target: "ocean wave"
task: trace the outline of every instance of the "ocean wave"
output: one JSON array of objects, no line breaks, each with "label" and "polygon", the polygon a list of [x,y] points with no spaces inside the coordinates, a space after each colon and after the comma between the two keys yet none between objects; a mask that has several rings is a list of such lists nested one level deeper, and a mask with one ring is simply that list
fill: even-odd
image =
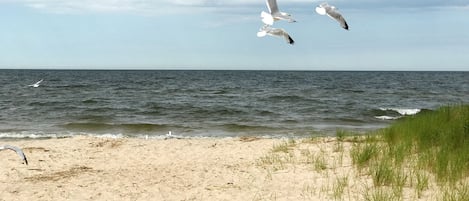
[{"label": "ocean wave", "polygon": [[128,123],[120,124],[104,123],[89,122],[85,123],[68,123],[60,126],[70,130],[75,131],[80,130],[78,131],[93,132],[109,132],[111,131],[121,133],[147,133],[152,132],[167,131],[170,127],[166,125],[159,124],[141,123]]},{"label": "ocean wave", "polygon": [[394,111],[400,114],[401,115],[414,115],[420,112],[423,109],[414,109],[398,108],[380,108],[380,110],[385,111]]},{"label": "ocean wave", "polygon": [[202,112],[204,114],[212,114],[212,113],[216,115],[223,115],[221,116],[228,115],[234,116],[239,115],[245,115],[249,114],[249,113],[243,110],[241,109],[243,108],[238,109],[234,108],[223,107],[219,109],[214,109],[213,111],[209,110],[202,110],[198,112]]},{"label": "ocean wave", "polygon": [[54,101],[47,100],[44,100],[40,101],[36,101],[30,102],[29,101],[28,106],[36,106],[34,107],[43,106],[52,106],[63,105],[67,104],[66,102]]},{"label": "ocean wave", "polygon": [[224,94],[228,94],[231,92],[224,90],[217,90],[212,93],[218,95]]},{"label": "ocean wave", "polygon": [[98,101],[94,99],[85,99],[87,100],[83,100],[82,103],[87,104],[94,104],[98,103]]},{"label": "ocean wave", "polygon": [[374,118],[382,120],[394,120],[407,116],[415,115],[426,109],[408,108],[379,108],[379,109],[373,111]]},{"label": "ocean wave", "polygon": [[68,138],[80,136],[87,136],[101,138],[111,138],[115,139],[120,138],[131,137],[133,136],[127,136],[120,133],[101,133],[103,134],[84,132],[62,132],[61,134],[53,133],[46,133],[31,131],[25,131],[21,132],[0,132],[0,139],[7,140],[11,140],[32,139],[53,139]]},{"label": "ocean wave", "polygon": [[295,95],[274,95],[272,96],[267,97],[267,98],[272,101],[280,101],[295,102],[299,102],[307,100],[306,98],[301,96]]},{"label": "ocean wave", "polygon": [[230,124],[225,124],[222,126],[224,130],[232,132],[237,132],[254,131],[258,132],[261,131],[270,131],[275,130],[277,129],[272,127],[266,126],[251,125],[239,124],[232,123]]},{"label": "ocean wave", "polygon": [[388,116],[375,116],[376,119],[385,120],[395,120],[400,118],[402,117]]},{"label": "ocean wave", "polygon": [[56,88],[89,88],[90,86],[91,85],[79,84],[71,84],[67,85],[58,85],[54,87]]},{"label": "ocean wave", "polygon": [[39,133],[21,132],[1,132],[0,135],[0,139],[42,139],[61,138],[66,138],[74,136],[71,134],[43,134]]},{"label": "ocean wave", "polygon": [[366,123],[366,120],[360,119],[361,118],[345,117],[324,117],[323,120],[329,122],[334,122],[338,124],[346,124],[344,125],[351,124],[359,124]]},{"label": "ocean wave", "polygon": [[137,112],[140,114],[151,115],[161,115],[172,114],[177,113],[181,111],[185,111],[185,114],[204,118],[214,116],[228,116],[245,115],[250,113],[243,108],[232,106],[210,106],[186,104],[165,104],[149,103],[144,106],[141,111]]},{"label": "ocean wave", "polygon": [[80,115],[76,117],[75,118],[79,120],[91,121],[96,122],[106,122],[114,119],[113,116],[109,115],[100,115],[84,114],[85,115]]},{"label": "ocean wave", "polygon": [[205,117],[210,116],[237,116],[249,114],[246,110],[245,112],[242,108],[219,107],[192,107],[189,109],[190,108],[187,109],[188,113],[193,115]]},{"label": "ocean wave", "polygon": [[121,107],[123,108],[115,107],[89,107],[82,110],[85,111],[82,113],[89,113],[87,112],[96,113],[111,113],[116,111],[121,112],[134,112],[138,110],[130,107]]}]

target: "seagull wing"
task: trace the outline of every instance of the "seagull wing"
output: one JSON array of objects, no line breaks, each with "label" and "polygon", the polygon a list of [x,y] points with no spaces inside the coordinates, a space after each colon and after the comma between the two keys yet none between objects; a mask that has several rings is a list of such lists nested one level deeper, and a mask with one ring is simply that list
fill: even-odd
[{"label": "seagull wing", "polygon": [[288,33],[284,32],[284,35],[283,35],[287,42],[288,43],[292,45],[295,43],[295,42]]},{"label": "seagull wing", "polygon": [[266,0],[266,3],[270,13],[272,14],[279,13],[278,4],[277,6],[277,1],[275,0]]},{"label": "seagull wing", "polygon": [[288,43],[292,45],[294,44],[294,41],[291,37],[284,29],[276,28],[272,28],[268,33],[273,36],[282,37],[288,42],[286,43]]},{"label": "seagull wing", "polygon": [[269,25],[267,24],[266,24],[262,26],[259,30],[257,34],[258,37],[262,37],[266,36],[268,31],[271,29]]},{"label": "seagull wing", "polygon": [[35,87],[39,86],[40,83],[43,82],[43,79],[42,79],[37,82],[33,84],[27,86],[29,86]]},{"label": "seagull wing", "polygon": [[28,165],[28,162],[26,157],[24,153],[20,148],[14,146],[6,145],[2,146],[4,147],[0,147],[0,151],[2,149],[9,149],[14,151],[20,156],[23,161],[25,161],[25,164]]},{"label": "seagull wing", "polygon": [[347,30],[348,30],[348,25],[344,18],[335,8],[330,8],[332,9],[326,9],[327,13],[327,15],[340,23],[341,27]]}]

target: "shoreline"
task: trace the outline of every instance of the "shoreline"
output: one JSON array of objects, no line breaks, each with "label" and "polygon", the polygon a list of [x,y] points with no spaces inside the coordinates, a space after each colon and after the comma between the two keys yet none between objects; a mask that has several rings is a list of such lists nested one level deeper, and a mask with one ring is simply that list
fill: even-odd
[{"label": "shoreline", "polygon": [[[77,137],[56,139],[5,141],[0,139],[0,144],[9,144],[21,147],[28,157],[29,165],[24,165],[13,151],[0,151],[1,164],[0,187],[1,200],[364,200],[366,193],[373,185],[372,179],[354,166],[349,154],[354,142],[339,141],[334,137],[320,137],[312,139],[275,139],[248,137],[223,138],[175,139],[152,139],[120,138],[116,139],[79,136]],[[419,200],[437,199],[437,194],[428,189],[419,199],[413,189],[404,189],[404,199]]]},{"label": "shoreline", "polygon": [[[325,127],[320,129],[307,131],[304,129],[273,133],[269,132],[257,132],[253,131],[249,132],[223,132],[217,131],[207,132],[210,134],[192,133],[183,133],[181,134],[173,132],[173,137],[183,139],[204,139],[209,138],[218,139],[229,138],[252,137],[270,139],[280,139],[291,138],[300,139],[314,137],[335,137],[338,131],[345,131],[360,135],[364,134],[385,128],[390,125],[389,121],[387,124],[383,124],[365,127],[356,128],[352,126],[350,127],[335,127],[327,128]],[[160,134],[152,134],[140,133],[136,134],[120,133],[115,134],[107,133],[86,133],[86,132],[62,134],[52,133],[43,133],[39,134],[32,132],[31,134],[23,133],[0,133],[0,141],[42,140],[57,139],[84,137],[110,139],[132,139],[155,140],[163,140],[167,138],[168,131],[156,132]]]}]

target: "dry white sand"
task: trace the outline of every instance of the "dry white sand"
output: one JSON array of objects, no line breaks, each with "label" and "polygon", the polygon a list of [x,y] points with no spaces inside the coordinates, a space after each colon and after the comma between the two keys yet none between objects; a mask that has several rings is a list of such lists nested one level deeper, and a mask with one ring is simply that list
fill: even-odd
[{"label": "dry white sand", "polygon": [[[333,138],[323,138],[314,142],[298,139],[295,144],[281,139],[231,138],[184,139],[110,139],[87,137],[76,137],[61,139],[8,141],[0,141],[0,144],[9,144],[22,147],[29,160],[29,165],[22,164],[20,158],[12,151],[0,151],[0,200],[364,200],[366,196],[370,196],[372,181],[369,174],[359,171],[352,164],[349,153],[352,146],[350,142],[338,142]],[[414,189],[404,190],[404,200],[418,200]],[[419,200],[436,199],[429,189]]]}]

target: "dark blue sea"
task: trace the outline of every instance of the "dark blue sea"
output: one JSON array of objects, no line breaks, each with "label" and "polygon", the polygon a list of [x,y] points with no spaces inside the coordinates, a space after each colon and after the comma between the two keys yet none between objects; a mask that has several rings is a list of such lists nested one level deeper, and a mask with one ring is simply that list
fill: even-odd
[{"label": "dark blue sea", "polygon": [[[173,135],[185,137],[272,136],[300,137],[314,135],[334,135],[336,130],[341,129],[363,132],[385,127],[397,119],[407,115],[412,115],[425,110],[433,110],[441,106],[469,103],[469,72],[375,72],[263,71],[143,71],[67,70],[0,70],[0,138],[36,138],[67,137],[75,135],[87,135],[121,137],[163,137],[170,131]],[[39,87],[27,86],[43,79]]]}]

